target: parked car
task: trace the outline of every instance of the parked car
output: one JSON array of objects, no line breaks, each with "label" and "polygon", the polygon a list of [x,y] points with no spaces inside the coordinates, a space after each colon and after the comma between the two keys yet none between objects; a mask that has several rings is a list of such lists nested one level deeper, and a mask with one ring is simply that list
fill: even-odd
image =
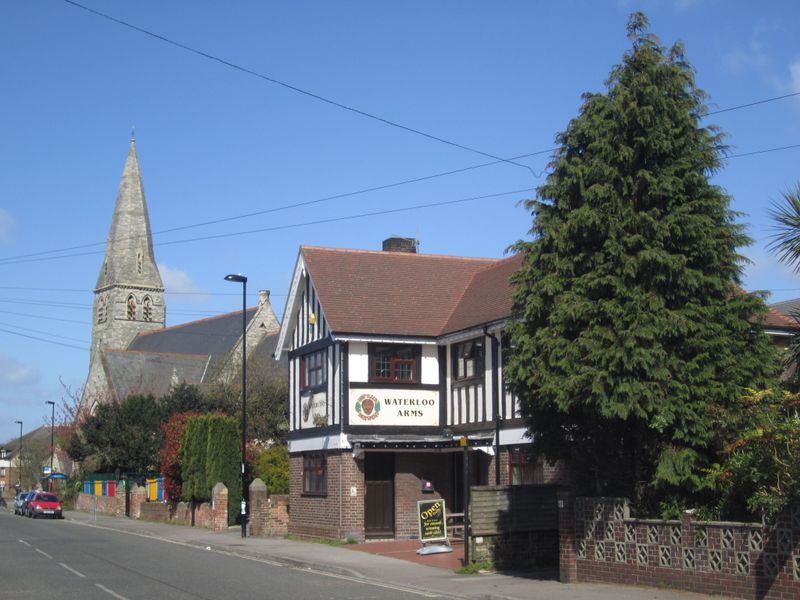
[{"label": "parked car", "polygon": [[34,491],[24,491],[17,494],[15,501],[15,513],[21,516],[25,516],[26,512],[27,504],[30,499],[35,493]]},{"label": "parked car", "polygon": [[28,502],[26,509],[27,516],[31,518],[44,517],[46,516],[59,519],[63,518],[62,507],[58,497],[54,494],[47,492],[36,492]]},{"label": "parked car", "polygon": [[19,515],[24,514],[22,508],[23,502],[23,498],[27,496],[28,492],[26,491],[16,492],[14,503],[14,514]]}]

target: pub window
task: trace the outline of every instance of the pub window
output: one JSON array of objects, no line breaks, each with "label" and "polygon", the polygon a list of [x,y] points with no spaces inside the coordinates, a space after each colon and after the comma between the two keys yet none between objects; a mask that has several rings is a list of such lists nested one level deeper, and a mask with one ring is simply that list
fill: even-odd
[{"label": "pub window", "polygon": [[327,350],[321,350],[302,356],[300,360],[300,389],[303,390],[323,385],[327,382]]},{"label": "pub window", "polygon": [[457,344],[454,345],[453,352],[454,357],[453,376],[454,380],[461,380],[483,376],[484,372],[484,339],[480,338]]},{"label": "pub window", "polygon": [[420,383],[419,368],[421,361],[419,346],[409,345],[383,344],[370,345],[370,382],[379,382]]},{"label": "pub window", "polygon": [[303,494],[310,495],[326,495],[327,472],[326,457],[324,453],[305,453],[303,456]]},{"label": "pub window", "polygon": [[509,450],[509,483],[512,485],[519,485],[537,483],[542,483],[541,478],[541,474],[537,473],[535,460],[529,448],[516,447]]}]

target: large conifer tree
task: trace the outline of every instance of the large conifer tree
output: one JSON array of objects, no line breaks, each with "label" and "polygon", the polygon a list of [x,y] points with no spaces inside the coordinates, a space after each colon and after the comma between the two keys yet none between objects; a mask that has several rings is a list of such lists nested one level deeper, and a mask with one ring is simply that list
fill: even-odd
[{"label": "large conifer tree", "polygon": [[610,73],[606,93],[586,94],[580,112],[560,136],[548,179],[527,206],[533,213],[532,241],[519,242],[515,248],[524,253],[523,266],[515,276],[517,321],[510,326],[511,355],[506,374],[512,389],[519,397],[536,446],[548,457],[568,459],[584,492],[633,496],[641,500],[648,492],[690,494],[700,487],[700,470],[714,454],[715,409],[736,401],[745,386],[767,386],[775,373],[775,358],[767,338],[755,324],[766,308],[762,298],[744,293],[738,286],[742,261],[737,249],[750,242],[729,207],[728,194],[709,180],[724,158],[723,136],[716,128],[700,125],[705,112],[704,95],[695,85],[694,73],[679,44],[667,49],[648,30],[645,15],[632,14],[628,28],[633,47]]}]

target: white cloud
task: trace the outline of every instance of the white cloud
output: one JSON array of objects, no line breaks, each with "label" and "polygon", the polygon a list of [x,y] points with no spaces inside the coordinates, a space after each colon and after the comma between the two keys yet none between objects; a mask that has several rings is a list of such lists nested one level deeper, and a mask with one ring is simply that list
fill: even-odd
[{"label": "white cloud", "polygon": [[161,263],[158,267],[160,273],[167,293],[175,293],[182,303],[206,303],[209,299],[207,293],[195,284],[187,272],[179,269],[174,269],[165,264]]},{"label": "white cloud", "polygon": [[13,219],[10,214],[6,211],[0,207],[0,242],[7,242],[10,240],[12,225],[13,227]]},{"label": "white cloud", "polygon": [[40,379],[40,375],[37,369],[30,365],[25,365],[6,355],[0,353],[0,384],[12,386],[25,386],[37,384]]}]

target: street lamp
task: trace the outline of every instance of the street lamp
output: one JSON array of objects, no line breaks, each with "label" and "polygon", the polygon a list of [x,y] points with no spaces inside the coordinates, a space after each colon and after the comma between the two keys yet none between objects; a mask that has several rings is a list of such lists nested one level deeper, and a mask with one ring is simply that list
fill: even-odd
[{"label": "street lamp", "polygon": [[15,423],[20,425],[19,448],[19,452],[17,464],[18,468],[18,476],[20,487],[22,487],[22,441],[23,421],[15,421]]},{"label": "street lamp", "polygon": [[47,404],[51,405],[51,443],[50,447],[51,451],[50,462],[50,471],[48,479],[48,491],[52,491],[52,477],[53,473],[54,453],[54,411],[55,401],[46,401],[46,405]]},{"label": "street lamp", "polygon": [[246,460],[246,429],[247,425],[246,408],[246,291],[247,277],[243,275],[228,274],[223,278],[227,281],[241,283],[242,285],[242,407],[241,440],[241,480],[242,490],[241,513],[241,537],[245,538],[247,534],[246,532],[248,516],[248,511],[249,491],[246,484],[245,466]]}]

